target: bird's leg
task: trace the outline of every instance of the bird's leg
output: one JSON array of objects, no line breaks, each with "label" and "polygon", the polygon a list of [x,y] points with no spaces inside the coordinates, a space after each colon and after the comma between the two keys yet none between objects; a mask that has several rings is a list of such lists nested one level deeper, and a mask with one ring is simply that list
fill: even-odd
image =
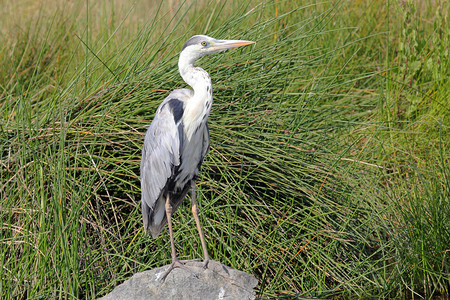
[{"label": "bird's leg", "polygon": [[[170,238],[171,246],[171,250],[172,262],[168,269],[159,277],[161,281],[164,281],[165,279],[172,270],[177,267],[185,268],[187,269],[178,259],[176,255],[176,253],[173,235],[171,216],[172,216],[173,209],[170,203],[170,197],[168,193],[166,200],[165,206],[167,221],[169,229]],[[192,274],[196,277],[198,276],[194,273]]]},{"label": "bird's leg", "polygon": [[174,243],[173,233],[171,215],[172,217],[173,209],[170,203],[170,201],[169,192],[166,199],[165,207],[166,211],[166,215],[169,229],[170,240],[171,244],[171,250],[172,264],[173,264],[178,261],[178,259],[176,255],[176,251]]},{"label": "bird's leg", "polygon": [[198,209],[196,201],[196,189],[195,182],[193,182],[192,185],[192,194],[191,198],[192,202],[192,211],[196,224],[197,228],[200,238],[204,255],[204,259],[203,268],[207,269],[209,261],[210,260],[203,234],[200,224],[200,221],[198,215]]}]

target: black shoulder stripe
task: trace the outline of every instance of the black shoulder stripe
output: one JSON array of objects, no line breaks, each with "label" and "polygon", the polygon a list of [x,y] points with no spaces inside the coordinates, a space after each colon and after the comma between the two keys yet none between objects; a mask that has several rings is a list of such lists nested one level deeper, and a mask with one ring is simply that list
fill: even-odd
[{"label": "black shoulder stripe", "polygon": [[171,108],[173,115],[175,123],[178,123],[182,117],[184,112],[183,102],[181,100],[177,99],[170,99],[168,102],[170,108]]},{"label": "black shoulder stripe", "polygon": [[178,124],[178,129],[179,141],[180,141],[179,146],[179,150],[180,156],[183,150],[184,144],[184,126],[182,122]]}]

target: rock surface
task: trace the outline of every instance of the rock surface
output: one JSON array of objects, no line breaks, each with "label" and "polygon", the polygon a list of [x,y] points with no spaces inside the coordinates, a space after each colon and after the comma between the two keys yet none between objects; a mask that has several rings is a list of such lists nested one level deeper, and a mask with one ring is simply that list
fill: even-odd
[{"label": "rock surface", "polygon": [[231,299],[255,299],[255,293],[253,289],[258,283],[257,279],[253,276],[244,272],[226,267],[228,274],[224,269],[221,263],[211,260],[207,269],[203,269],[203,262],[199,261],[189,261],[183,264],[189,268],[176,268],[172,270],[166,278],[164,282],[158,280],[161,275],[170,265],[135,274],[129,279],[119,285],[109,294],[100,299],[103,300],[132,299]]}]

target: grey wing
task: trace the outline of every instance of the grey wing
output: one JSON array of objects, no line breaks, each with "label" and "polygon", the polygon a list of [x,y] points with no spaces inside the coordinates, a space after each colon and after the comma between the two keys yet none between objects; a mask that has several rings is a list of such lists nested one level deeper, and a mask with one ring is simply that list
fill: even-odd
[{"label": "grey wing", "polygon": [[163,195],[169,179],[172,175],[174,168],[180,165],[180,148],[183,142],[183,134],[181,124],[179,123],[180,115],[183,111],[181,106],[181,110],[175,110],[174,101],[179,101],[182,105],[183,101],[171,97],[171,93],[163,102],[158,109],[154,119],[148,129],[145,138],[142,152],[142,156],[140,172],[141,173],[142,209],[144,228],[147,233],[150,227],[153,237],[157,236],[162,227],[165,223],[165,211]]}]

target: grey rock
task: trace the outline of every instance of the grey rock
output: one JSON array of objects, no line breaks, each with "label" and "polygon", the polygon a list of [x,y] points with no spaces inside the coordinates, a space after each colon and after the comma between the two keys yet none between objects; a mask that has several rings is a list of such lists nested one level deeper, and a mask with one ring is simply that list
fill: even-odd
[{"label": "grey rock", "polygon": [[207,269],[203,269],[203,262],[199,261],[188,261],[183,264],[188,268],[176,268],[172,270],[166,278],[164,282],[158,280],[161,275],[170,265],[135,274],[131,278],[114,288],[112,292],[100,299],[102,300],[135,299],[220,299],[255,299],[255,294],[254,289],[258,283],[257,279],[253,275],[237,270],[222,266],[221,262],[211,261]]}]

